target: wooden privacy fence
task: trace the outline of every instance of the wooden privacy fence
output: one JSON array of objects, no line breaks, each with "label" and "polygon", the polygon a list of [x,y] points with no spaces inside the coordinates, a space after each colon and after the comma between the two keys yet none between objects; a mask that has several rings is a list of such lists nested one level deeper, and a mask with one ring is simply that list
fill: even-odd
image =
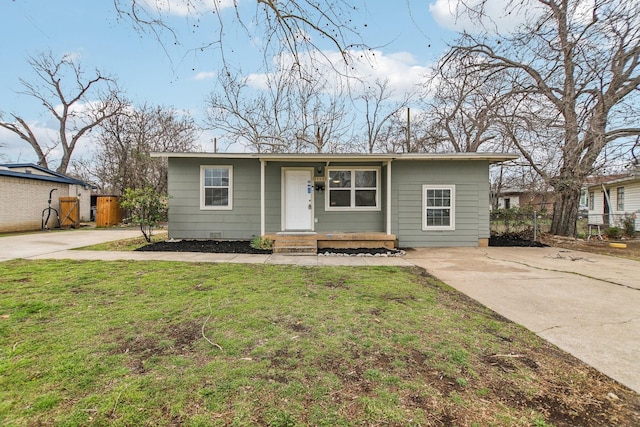
[{"label": "wooden privacy fence", "polygon": [[118,202],[118,196],[97,196],[96,215],[96,227],[107,227],[119,224],[122,220],[122,211]]},{"label": "wooden privacy fence", "polygon": [[79,199],[76,197],[59,197],[60,215],[60,227],[67,227],[74,228],[80,225],[80,216]]}]

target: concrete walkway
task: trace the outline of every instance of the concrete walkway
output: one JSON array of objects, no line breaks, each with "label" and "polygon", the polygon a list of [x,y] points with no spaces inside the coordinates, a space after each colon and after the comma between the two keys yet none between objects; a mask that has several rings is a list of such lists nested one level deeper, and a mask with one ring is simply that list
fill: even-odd
[{"label": "concrete walkway", "polygon": [[139,236],[138,229],[81,229],[69,231],[53,231],[0,237],[0,262],[15,258],[38,259],[117,260],[151,260],[203,262],[292,264],[306,266],[368,266],[373,265],[420,266],[446,283],[509,319],[520,324],[635,391],[640,393],[640,262],[605,256],[556,248],[437,248],[409,250],[405,257],[339,257],[231,254],[86,251],[71,249],[104,242]]}]

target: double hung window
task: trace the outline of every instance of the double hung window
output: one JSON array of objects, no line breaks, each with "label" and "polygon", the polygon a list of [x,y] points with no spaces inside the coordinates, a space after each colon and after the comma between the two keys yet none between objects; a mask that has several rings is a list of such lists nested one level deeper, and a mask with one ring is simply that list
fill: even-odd
[{"label": "double hung window", "polygon": [[232,180],[233,170],[232,166],[201,166],[200,173],[200,199],[201,209],[222,210],[228,210],[232,209],[232,203],[233,193]]},{"label": "double hung window", "polygon": [[455,186],[435,186],[423,185],[423,230],[451,230],[455,229]]}]

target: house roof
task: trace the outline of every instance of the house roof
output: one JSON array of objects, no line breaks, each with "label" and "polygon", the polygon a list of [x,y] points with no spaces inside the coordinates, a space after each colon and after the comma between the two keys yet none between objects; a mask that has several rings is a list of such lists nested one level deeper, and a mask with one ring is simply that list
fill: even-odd
[{"label": "house roof", "polygon": [[38,165],[30,163],[23,163],[19,164],[0,164],[0,176],[6,176],[27,179],[58,183],[87,186],[89,184],[85,182],[48,169]]},{"label": "house roof", "polygon": [[180,158],[238,159],[255,159],[278,162],[295,161],[305,161],[322,162],[349,161],[356,162],[379,161],[420,160],[463,161],[487,161],[491,163],[498,163],[519,158],[518,154],[506,153],[449,153],[445,154],[437,153],[390,153],[368,154],[341,154],[319,153],[288,154],[272,153],[226,153],[192,152],[171,153],[167,152],[150,153],[152,157]]},{"label": "house roof", "polygon": [[585,185],[587,188],[613,185],[636,181],[640,180],[640,169],[636,169],[636,170],[630,173],[624,174],[620,174],[604,176],[588,177],[586,180]]}]

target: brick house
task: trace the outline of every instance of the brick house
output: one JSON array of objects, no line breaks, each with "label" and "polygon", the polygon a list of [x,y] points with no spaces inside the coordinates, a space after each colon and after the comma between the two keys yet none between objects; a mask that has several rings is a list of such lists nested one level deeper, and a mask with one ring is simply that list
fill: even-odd
[{"label": "brick house", "polygon": [[[60,198],[78,198],[79,221],[89,221],[91,210],[90,202],[91,198],[91,186],[87,183],[47,169],[34,164],[27,163],[25,164],[0,164],[0,232],[26,231],[42,229],[43,211],[49,207],[48,201],[51,194],[51,208],[56,209],[60,214]],[[59,225],[54,213],[51,214],[49,229]]]}]

